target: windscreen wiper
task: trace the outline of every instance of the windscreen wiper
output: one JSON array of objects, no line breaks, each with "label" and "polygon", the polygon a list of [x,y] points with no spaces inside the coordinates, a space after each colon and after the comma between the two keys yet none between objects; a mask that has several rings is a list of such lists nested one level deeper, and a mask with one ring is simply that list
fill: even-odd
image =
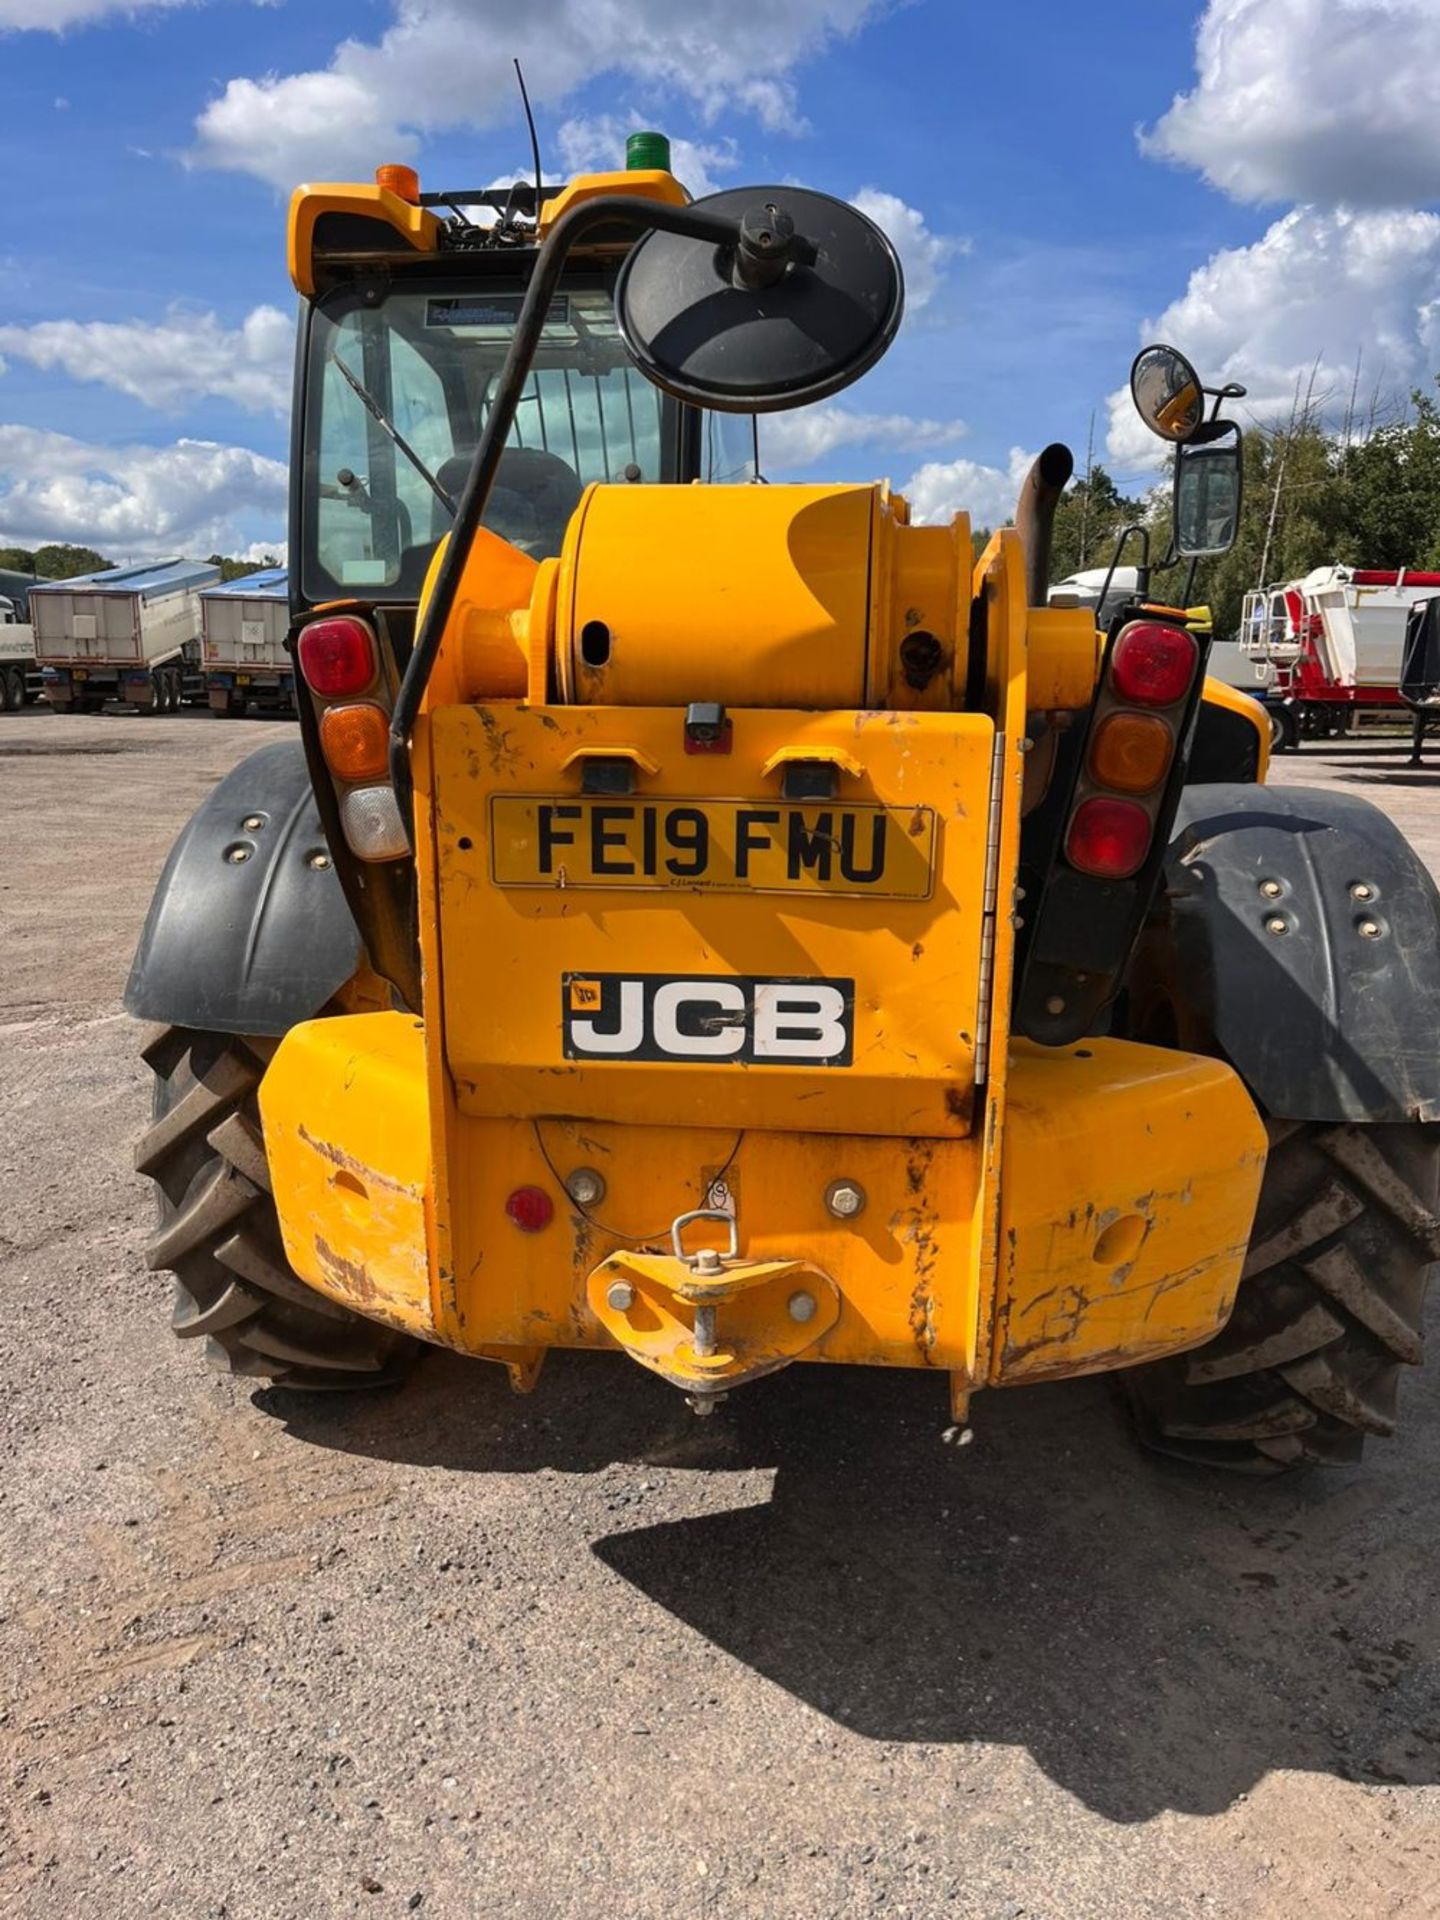
[{"label": "windscreen wiper", "polygon": [[456,513],[456,503],[389,419],[379,404],[338,355],[332,351],[327,357],[341,374],[371,415],[387,434],[395,445],[425,481],[453,518]]}]

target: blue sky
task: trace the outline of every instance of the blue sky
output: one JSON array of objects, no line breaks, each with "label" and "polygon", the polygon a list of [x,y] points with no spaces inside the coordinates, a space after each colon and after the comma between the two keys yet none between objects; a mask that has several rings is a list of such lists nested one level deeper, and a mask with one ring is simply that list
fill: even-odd
[{"label": "blue sky", "polygon": [[1320,391],[1347,389],[1358,352],[1363,385],[1397,393],[1440,369],[1440,5],[1416,0],[990,0],[635,0],[532,0],[523,8],[490,0],[163,0],[0,0],[0,157],[12,187],[0,265],[0,542],[78,538],[119,554],[273,545],[282,540],[291,292],[283,268],[284,189],[298,178],[365,177],[380,160],[412,158],[430,187],[485,183],[524,163],[526,144],[508,68],[512,51],[525,59],[550,169],[602,162],[638,122],[670,131],[693,187],[795,179],[860,202],[893,230],[916,297],[888,360],[835,404],[766,428],[766,460],[777,477],[866,478],[887,473],[930,519],[967,506],[983,521],[1002,515],[1024,455],[1055,437],[1083,452],[1093,412],[1098,456],[1139,487],[1154,455],[1116,399],[1146,324],[1188,349],[1206,372],[1245,380],[1262,417],[1285,405],[1298,372],[1318,363]]}]

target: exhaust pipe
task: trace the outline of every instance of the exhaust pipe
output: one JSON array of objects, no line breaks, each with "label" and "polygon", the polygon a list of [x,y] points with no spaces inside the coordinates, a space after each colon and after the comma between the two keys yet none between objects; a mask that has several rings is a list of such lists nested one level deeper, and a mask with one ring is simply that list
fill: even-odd
[{"label": "exhaust pipe", "polygon": [[1043,607],[1047,604],[1054,516],[1062,494],[1074,471],[1074,456],[1064,443],[1052,443],[1039,454],[1027,475],[1017,503],[1015,522],[1024,555],[1028,606]]}]

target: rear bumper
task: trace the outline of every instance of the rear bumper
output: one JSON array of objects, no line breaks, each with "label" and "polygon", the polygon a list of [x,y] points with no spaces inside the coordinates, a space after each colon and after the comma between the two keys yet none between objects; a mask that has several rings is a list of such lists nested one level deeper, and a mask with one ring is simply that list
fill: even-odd
[{"label": "rear bumper", "polygon": [[[468,1118],[443,1105],[433,1127],[422,1024],[407,1014],[378,1012],[310,1022],[290,1030],[260,1089],[266,1142],[287,1255],[298,1273],[332,1299],[422,1338],[507,1362],[527,1381],[547,1347],[620,1347],[664,1377],[694,1385],[695,1275],[670,1255],[670,1221],[707,1202],[736,1209],[739,1263],[722,1272],[705,1390],[719,1391],[794,1359],[938,1369],[966,1388],[1104,1370],[1204,1342],[1227,1320],[1233,1303],[1264,1165],[1265,1132],[1237,1076],[1211,1059],[1102,1039],[1058,1051],[1015,1045],[999,1192],[985,1190],[976,1142],[748,1131],[744,1133]],[[554,1214],[539,1231],[521,1232],[506,1213],[506,1198],[527,1185],[548,1195]],[[862,1191],[863,1210],[842,1221],[827,1211],[826,1190],[839,1178]],[[602,1174],[604,1196],[581,1210],[563,1184],[582,1166]],[[701,1223],[697,1244],[724,1245],[727,1223]]]}]

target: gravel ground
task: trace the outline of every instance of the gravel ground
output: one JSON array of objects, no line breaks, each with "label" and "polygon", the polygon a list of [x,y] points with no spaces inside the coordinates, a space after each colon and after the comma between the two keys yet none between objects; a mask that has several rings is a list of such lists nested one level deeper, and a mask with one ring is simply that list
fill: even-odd
[{"label": "gravel ground", "polygon": [[[307,1399],[212,1376],[164,1331],[167,1287],[138,1258],[151,1201],[128,1167],[148,1092],[118,996],[155,873],[174,832],[213,779],[277,729],[267,723],[37,713],[0,719],[0,785],[10,829],[0,867],[0,1244],[4,1560],[0,1572],[0,1911],[311,1920],[345,1914],[684,1920],[952,1914],[973,1920],[1440,1914],[1440,1694],[1436,1688],[1440,1371],[1406,1382],[1403,1433],[1360,1472],[1256,1486],[1165,1467],[1135,1453],[1103,1380],[981,1397],[970,1448],[943,1446],[946,1407],[935,1383],[877,1373],[802,1368],[750,1388],[708,1423],[622,1358],[557,1356],[532,1399],[512,1400],[499,1370],[436,1354],[400,1394]],[[1283,761],[1280,777],[1355,785],[1388,807],[1440,866],[1440,760],[1416,776],[1396,743],[1360,742]]]}]

